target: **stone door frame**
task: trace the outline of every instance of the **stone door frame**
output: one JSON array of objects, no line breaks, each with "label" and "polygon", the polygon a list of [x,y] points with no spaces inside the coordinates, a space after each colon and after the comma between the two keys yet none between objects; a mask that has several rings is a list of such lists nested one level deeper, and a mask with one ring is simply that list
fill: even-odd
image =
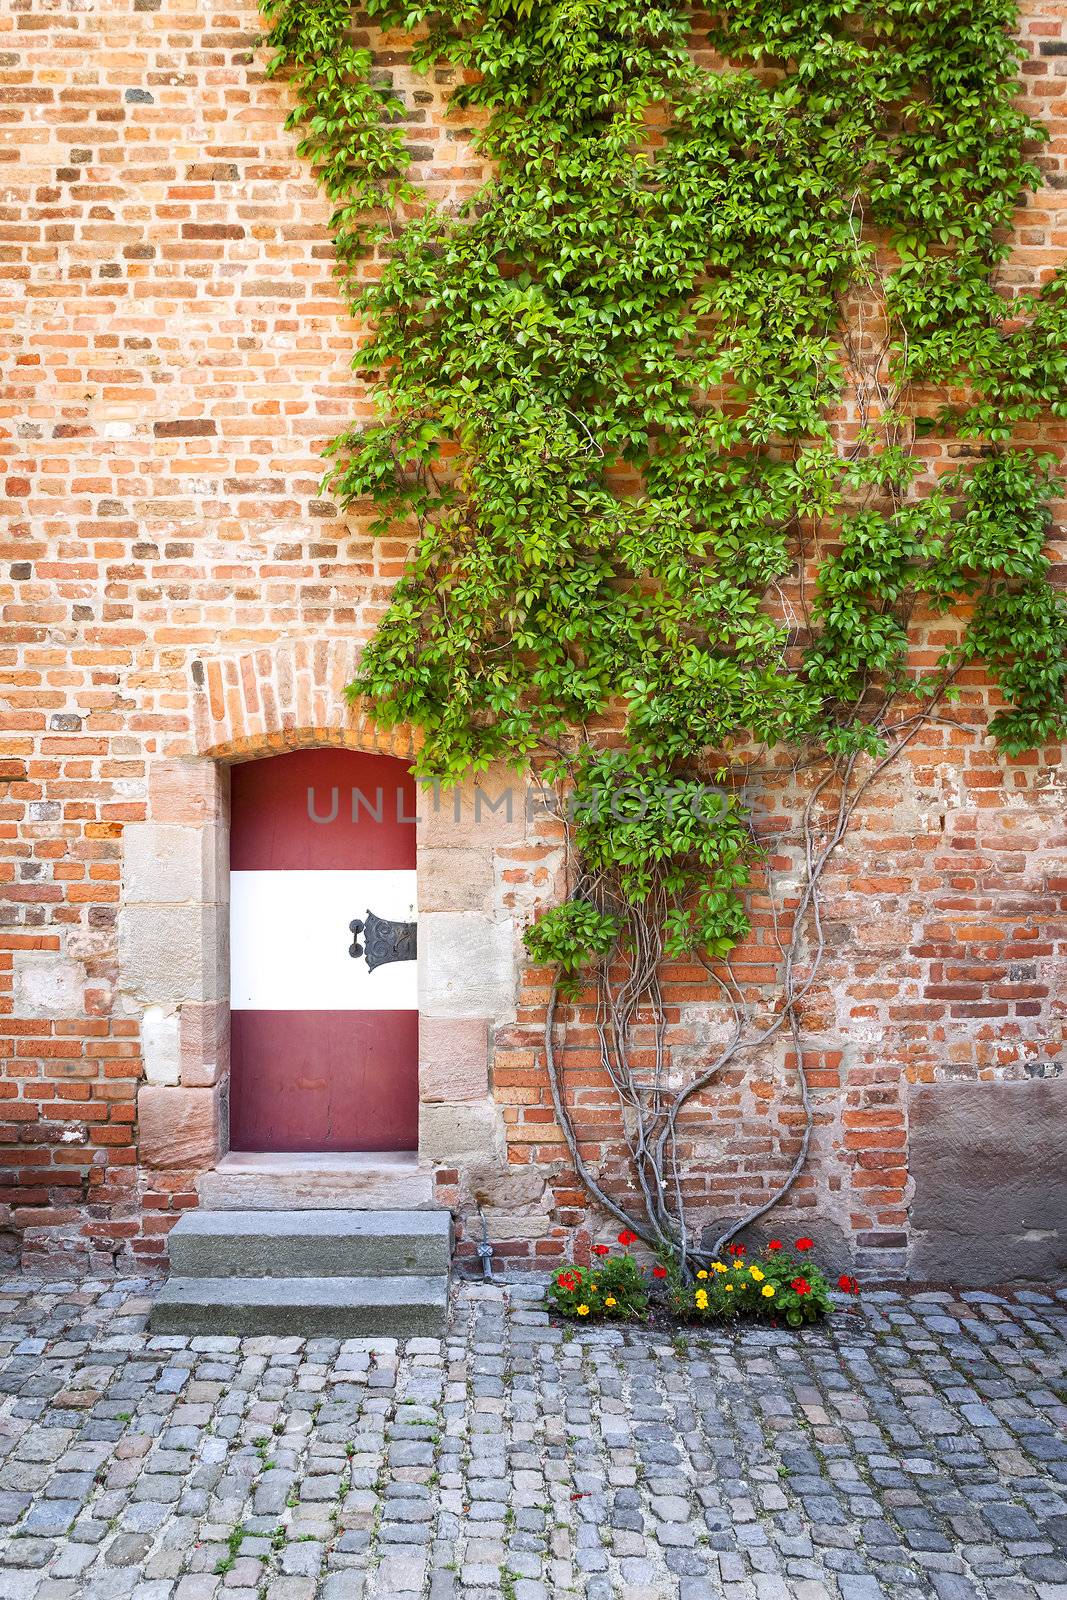
[{"label": "stone door frame", "polygon": [[[229,773],[235,763],[300,749],[332,746],[412,758],[415,746],[408,730],[381,731],[342,694],[355,666],[355,649],[348,641],[304,642],[194,664],[192,679],[195,739],[149,758],[145,820],[124,826],[116,1007],[140,1022],[144,1071],[137,1099],[138,1164],[194,1174],[213,1168],[228,1149],[229,1007]],[[461,792],[419,806],[417,873],[420,923],[420,1166],[501,1170],[506,1164],[504,1120],[490,1093],[490,1052],[494,1030],[515,1020],[518,929],[496,894],[495,848],[521,844],[525,836],[524,806],[489,811]]]}]

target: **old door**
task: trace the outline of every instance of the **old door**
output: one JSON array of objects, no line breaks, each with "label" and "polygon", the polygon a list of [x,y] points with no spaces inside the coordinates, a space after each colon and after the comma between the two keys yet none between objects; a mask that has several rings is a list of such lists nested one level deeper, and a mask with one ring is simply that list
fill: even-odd
[{"label": "old door", "polygon": [[[403,762],[384,756],[323,748],[240,764],[231,771],[231,1063],[230,1148],[251,1151],[403,1151],[417,1148],[418,1099],[416,962],[413,957],[415,908],[415,787]],[[349,926],[371,914],[371,937]]]}]

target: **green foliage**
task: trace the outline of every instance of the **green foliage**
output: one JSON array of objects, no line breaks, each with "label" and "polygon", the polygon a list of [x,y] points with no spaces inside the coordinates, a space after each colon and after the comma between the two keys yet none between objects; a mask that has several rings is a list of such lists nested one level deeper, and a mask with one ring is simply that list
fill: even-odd
[{"label": "green foliage", "polygon": [[680,777],[665,761],[637,763],[632,750],[595,753],[583,751],[570,766],[575,802],[573,844],[588,874],[611,881],[623,905],[642,906],[658,893],[664,902],[668,953],[677,954],[702,947],[713,955],[725,955],[748,930],[748,920],[736,891],[747,883],[755,846],[736,798],[700,782]]},{"label": "green foliage", "polygon": [[918,597],[939,613],[973,596],[976,605],[958,646],[940,657],[938,672],[954,669],[981,655],[993,670],[1013,707],[990,724],[1005,746],[1016,752],[1057,736],[1063,725],[1061,706],[1067,669],[1067,616],[1050,586],[1045,545],[1050,518],[1047,503],[1054,486],[1050,459],[1019,451],[994,456],[946,478],[923,498],[905,500],[888,517],[870,510],[841,519],[839,553],[824,563],[813,614],[820,626],[817,642],[805,655],[808,677],[841,705],[859,703],[873,680],[923,692],[924,684],[907,677],[908,620]]},{"label": "green foliage", "polygon": [[547,912],[528,933],[526,941],[529,954],[536,964],[557,968],[566,993],[575,993],[577,977],[591,962],[608,957],[615,950],[620,934],[620,922],[615,918],[601,912],[587,900],[571,899]]},{"label": "green foliage", "polygon": [[267,67],[268,77],[284,71],[291,75],[296,99],[285,126],[305,130],[297,152],[312,164],[326,194],[336,204],[330,223],[342,275],[388,230],[383,218],[375,227],[367,224],[368,214],[385,212],[416,194],[403,176],[409,162],[401,129],[391,124],[405,109],[389,88],[374,81],[370,51],[353,47],[347,37],[353,15],[348,0],[262,0],[262,10],[270,26],[265,43],[275,51]]},{"label": "green foliage", "polygon": [[[1054,483],[1046,462],[1011,444],[1014,426],[1046,409],[1067,416],[1067,274],[1038,295],[1008,301],[995,282],[1015,204],[1037,177],[1027,151],[1042,132],[1020,112],[1012,0],[723,0],[715,24],[727,71],[700,69],[688,54],[689,11],[679,0],[444,0],[438,4],[371,0],[374,19],[421,32],[414,59],[462,69],[453,103],[485,114],[479,142],[495,174],[459,216],[432,208],[396,227],[377,274],[352,303],[375,328],[354,364],[376,380],[380,419],[334,440],[327,483],[343,503],[373,503],[379,530],[412,518],[418,546],[350,690],[373,701],[377,719],[422,730],[421,773],[444,779],[547,752],[575,789],[578,897],[532,930],[530,952],[571,979],[632,935],[632,913],[653,906],[666,948],[725,955],[748,927],[740,897],[758,851],[743,802],[680,804],[668,798],[742,747],[789,743],[828,760],[884,749],[893,699],[944,695],[962,664],[983,659],[1008,702],[990,726],[1009,753],[1063,735],[1067,622],[1042,553]],[[293,72],[304,149],[331,195],[342,272],[381,235],[367,220],[410,199],[397,101],[347,39],[340,0],[267,0],[275,69]],[[910,384],[968,384],[967,403],[925,424],[984,440],[986,454],[922,493],[912,444]],[[932,668],[909,660],[916,617],[955,610],[961,641]],[[867,362],[850,335],[856,300],[877,301],[886,319],[885,361]],[[781,602],[816,527],[834,540],[813,594]],[[851,384],[868,395],[864,429],[847,449],[837,442],[832,415]],[[616,705],[625,711],[624,740],[607,754],[589,753],[599,720]]]}]

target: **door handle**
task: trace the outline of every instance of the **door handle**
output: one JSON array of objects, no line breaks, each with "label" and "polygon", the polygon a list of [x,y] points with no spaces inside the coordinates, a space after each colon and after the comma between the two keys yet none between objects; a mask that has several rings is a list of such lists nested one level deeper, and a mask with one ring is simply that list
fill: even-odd
[{"label": "door handle", "polygon": [[365,919],[354,919],[348,926],[354,937],[348,953],[355,960],[364,954],[369,972],[388,963],[416,960],[417,955],[417,922],[397,922],[380,918],[369,909]]}]

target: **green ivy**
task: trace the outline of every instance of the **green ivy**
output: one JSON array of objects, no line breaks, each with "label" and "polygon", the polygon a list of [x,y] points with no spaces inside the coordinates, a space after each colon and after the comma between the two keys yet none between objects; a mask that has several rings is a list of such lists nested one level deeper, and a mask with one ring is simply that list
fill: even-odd
[{"label": "green ivy", "polygon": [[[418,196],[404,176],[409,160],[402,132],[395,122],[405,113],[403,103],[374,76],[370,51],[353,47],[348,38],[353,13],[348,0],[264,0],[262,9],[271,26],[267,42],[275,52],[267,67],[268,77],[284,71],[291,75],[296,98],[285,127],[305,130],[296,151],[314,166],[320,183],[335,207],[330,222],[338,262],[344,274],[389,232],[383,214]],[[378,212],[377,224],[368,220]]]},{"label": "green ivy", "polygon": [[[575,899],[542,918],[527,943],[568,978],[617,947],[638,908],[654,906],[666,950],[725,955],[748,928],[742,898],[757,852],[742,796],[692,803],[701,772],[729,769],[739,749],[787,745],[825,763],[887,749],[892,706],[947,695],[961,665],[983,659],[1007,702],[990,727],[1008,753],[1063,736],[1067,616],[1048,579],[1049,462],[1011,443],[1015,425],[1046,412],[1067,416],[1067,271],[1038,294],[1008,301],[996,286],[1014,207],[1038,178],[1029,153],[1043,132],[1018,109],[1018,57],[1011,0],[725,0],[713,17],[721,72],[693,62],[688,8],[675,0],[447,0],[439,5],[370,0],[374,20],[416,32],[415,64],[457,69],[453,103],[485,114],[478,142],[494,174],[459,215],[424,204],[413,220],[398,101],[347,37],[348,11],[338,0],[267,0],[273,70],[293,75],[302,146],[336,205],[332,226],[354,310],[374,325],[354,364],[374,381],[381,419],[335,438],[326,483],[343,504],[373,502],[380,532],[411,518],[418,547],[352,684],[381,722],[414,724],[425,736],[419,771],[448,781],[500,759],[515,765],[548,756],[577,799]],[[967,402],[921,424],[981,441],[972,464],[923,488],[911,386],[966,386]],[[960,642],[930,668],[908,658],[920,611],[959,615]],[[836,410],[857,385],[868,401],[859,435],[842,445]],[[814,594],[782,603],[813,548],[824,551]],[[361,290],[350,280],[353,261],[378,246],[380,271]],[[626,726],[601,750],[602,720],[620,706]],[[882,325],[856,345],[857,302]]]}]

